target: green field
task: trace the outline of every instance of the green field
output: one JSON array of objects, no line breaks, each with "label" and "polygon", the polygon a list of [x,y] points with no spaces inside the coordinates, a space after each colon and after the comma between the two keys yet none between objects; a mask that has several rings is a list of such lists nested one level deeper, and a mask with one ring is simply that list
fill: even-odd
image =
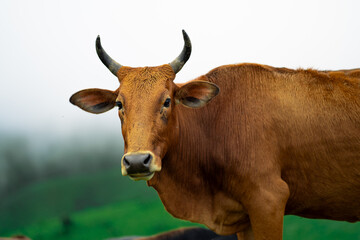
[{"label": "green field", "polygon": [[[146,186],[145,182],[133,182],[121,176],[119,169],[111,169],[102,172],[61,178],[35,183],[16,192],[0,202],[0,236],[9,236],[20,233],[28,236],[35,240],[48,239],[56,240],[65,239],[99,239],[127,235],[146,235],[153,234],[184,226],[194,226],[194,224],[176,219],[166,212],[157,195],[153,189]],[[339,239],[344,240],[360,240],[360,223],[355,224],[322,220],[311,220],[287,215],[285,219],[284,239],[329,240]]]}]

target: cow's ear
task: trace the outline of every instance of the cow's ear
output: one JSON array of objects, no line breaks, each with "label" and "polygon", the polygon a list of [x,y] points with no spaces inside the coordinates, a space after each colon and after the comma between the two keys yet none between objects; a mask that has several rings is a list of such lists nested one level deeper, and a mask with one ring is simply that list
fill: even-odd
[{"label": "cow's ear", "polygon": [[176,91],[175,95],[175,99],[176,103],[180,103],[187,107],[194,108],[199,108],[204,106],[219,93],[219,87],[215,84],[210,82],[204,81],[192,81],[182,86]]},{"label": "cow's ear", "polygon": [[70,99],[70,102],[75,105],[88,112],[97,114],[105,112],[113,108],[115,105],[116,100],[117,96],[117,91],[113,91],[101,89],[86,89],[78,92],[72,95]]}]

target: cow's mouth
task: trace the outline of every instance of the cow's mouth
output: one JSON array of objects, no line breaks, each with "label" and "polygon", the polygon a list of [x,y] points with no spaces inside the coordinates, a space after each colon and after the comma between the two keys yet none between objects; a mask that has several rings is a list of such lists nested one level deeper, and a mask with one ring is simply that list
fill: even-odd
[{"label": "cow's mouth", "polygon": [[154,176],[155,172],[149,172],[147,173],[139,173],[129,174],[127,175],[131,178],[130,179],[137,181],[141,180],[145,180],[147,181],[149,180]]}]

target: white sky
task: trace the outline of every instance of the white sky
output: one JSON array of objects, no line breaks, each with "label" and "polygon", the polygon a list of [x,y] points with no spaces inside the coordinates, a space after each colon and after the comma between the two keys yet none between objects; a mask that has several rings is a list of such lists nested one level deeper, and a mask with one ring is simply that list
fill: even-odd
[{"label": "white sky", "polygon": [[0,131],[16,131],[31,134],[39,132],[43,134],[64,134],[97,130],[102,131],[112,131],[120,135],[120,123],[115,109],[102,115],[91,115],[70,104],[68,100],[72,93],[85,88],[95,87],[113,89],[118,87],[117,79],[105,68],[98,58],[95,51],[95,38],[100,33],[104,49],[117,61],[126,66],[153,66],[171,62],[180,52],[183,45],[181,30],[185,29],[189,35],[193,45],[192,56],[177,77],[177,82],[188,81],[220,65],[245,62],[254,62],[280,67],[296,68],[339,69],[360,67],[360,1],[301,0],[297,1],[264,0],[202,1],[191,0],[171,1],[130,0],[126,1],[114,0],[93,1],[87,0],[30,0],[0,0]]}]

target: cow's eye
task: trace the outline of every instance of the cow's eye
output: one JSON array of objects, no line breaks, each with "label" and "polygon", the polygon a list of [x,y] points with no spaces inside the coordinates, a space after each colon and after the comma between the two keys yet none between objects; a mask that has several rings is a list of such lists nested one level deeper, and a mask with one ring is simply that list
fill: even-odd
[{"label": "cow's eye", "polygon": [[171,103],[171,99],[169,98],[167,98],[164,103],[164,107],[168,108],[169,107]]},{"label": "cow's eye", "polygon": [[118,106],[119,110],[123,108],[123,105],[121,101],[117,101],[116,104]]}]

